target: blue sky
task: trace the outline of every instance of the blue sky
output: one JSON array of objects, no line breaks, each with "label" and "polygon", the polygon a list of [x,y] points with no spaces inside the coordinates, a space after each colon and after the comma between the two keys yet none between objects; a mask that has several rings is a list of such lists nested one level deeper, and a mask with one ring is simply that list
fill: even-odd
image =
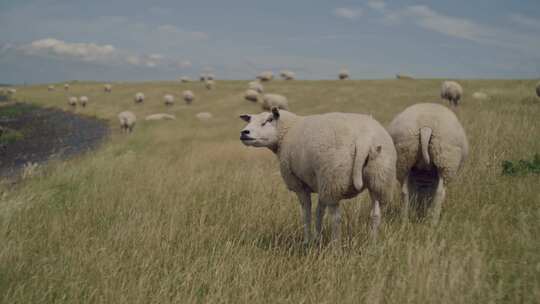
[{"label": "blue sky", "polygon": [[53,82],[75,79],[82,80],[154,80],[175,79],[184,75],[195,77],[208,70],[223,79],[252,79],[259,71],[289,69],[295,71],[299,79],[334,79],[341,68],[348,68],[353,78],[392,78],[397,72],[425,78],[540,78],[540,0],[524,0],[385,1],[377,0],[353,1],[288,0],[168,1],[124,0],[62,1],[56,0],[0,0],[0,83]]}]

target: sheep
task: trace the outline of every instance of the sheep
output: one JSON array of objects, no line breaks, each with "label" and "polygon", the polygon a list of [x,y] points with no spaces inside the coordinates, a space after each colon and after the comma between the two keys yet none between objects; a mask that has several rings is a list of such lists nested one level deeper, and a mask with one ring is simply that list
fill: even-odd
[{"label": "sheep", "polygon": [[205,86],[208,90],[212,90],[215,86],[215,82],[212,80],[206,80],[205,82]]},{"label": "sheep", "polygon": [[124,133],[131,133],[136,123],[136,117],[134,113],[130,111],[124,111],[120,113],[119,112],[118,117],[120,124],[121,131]]},{"label": "sheep", "polygon": [[77,105],[78,101],[77,97],[72,96],[68,98],[68,105],[69,105],[75,108]]},{"label": "sheep", "polygon": [[308,116],[298,116],[293,113],[273,107],[270,113],[266,112],[254,115],[244,114],[239,117],[249,124],[240,131],[240,139],[245,146],[266,147],[276,154],[279,162],[282,177],[288,189],[296,193],[303,211],[304,233],[304,242],[311,242],[311,193],[318,193],[319,200],[316,213],[316,229],[317,239],[320,239],[323,217],[328,206],[333,220],[332,231],[332,240],[340,240],[340,219],[339,200],[353,198],[368,188],[372,202],[371,219],[371,237],[376,238],[381,218],[381,208],[392,200],[395,175],[396,153],[391,137],[381,125],[369,115],[346,113],[331,113]]},{"label": "sheep", "polygon": [[285,80],[294,80],[295,78],[295,73],[291,71],[287,70],[284,70],[280,72],[280,76]]},{"label": "sheep", "polygon": [[64,90],[67,91],[70,89],[70,85],[67,83],[65,83],[64,86]]},{"label": "sheep", "polygon": [[200,74],[199,79],[201,82],[205,82],[207,79],[206,74]]},{"label": "sheep", "polygon": [[395,144],[398,156],[396,166],[397,178],[401,185],[403,204],[403,215],[407,218],[410,196],[416,197],[419,203],[423,203],[427,206],[431,205],[431,220],[433,224],[437,224],[440,217],[442,204],[445,198],[446,187],[455,177],[462,167],[468,155],[468,142],[464,129],[453,112],[442,105],[430,103],[420,103],[409,107],[395,117],[389,125],[388,130]]},{"label": "sheep", "polygon": [[265,71],[261,73],[256,77],[259,80],[263,82],[271,81],[272,80],[274,76],[272,71]]},{"label": "sheep", "polygon": [[346,80],[350,78],[350,75],[348,70],[347,69],[343,69],[339,72],[338,77],[341,80]]},{"label": "sheep", "polygon": [[158,114],[153,114],[146,116],[145,120],[147,121],[162,120],[175,120],[176,118],[174,115],[162,113],[156,113]]},{"label": "sheep", "polygon": [[486,93],[482,92],[476,92],[475,93],[474,92],[472,96],[474,99],[481,100],[487,100],[489,97]]},{"label": "sheep", "polygon": [[194,101],[195,97],[194,93],[190,90],[186,90],[182,92],[182,95],[184,100],[187,104],[191,104]]},{"label": "sheep", "polygon": [[536,86],[536,93],[539,98],[540,96],[540,81]]},{"label": "sheep", "polygon": [[259,93],[256,91],[252,89],[247,89],[244,94],[244,98],[249,101],[256,102],[257,102],[259,97]]},{"label": "sheep", "polygon": [[211,113],[207,112],[200,112],[195,115],[197,119],[202,120],[202,121],[211,119],[214,116]]},{"label": "sheep", "polygon": [[256,81],[249,82],[248,87],[248,88],[256,91],[261,94],[263,93],[264,89],[263,85],[259,82],[257,81]]},{"label": "sheep", "polygon": [[167,95],[164,95],[163,99],[166,106],[169,106],[174,104],[174,96],[170,94],[165,94]]},{"label": "sheep", "polygon": [[211,74],[207,74],[206,76],[206,80],[215,80],[215,75],[210,73]]},{"label": "sheep", "polygon": [[137,103],[143,103],[145,98],[145,95],[141,92],[139,92],[135,94],[134,98],[134,102]]},{"label": "sheep", "polygon": [[185,77],[181,77],[180,80],[182,83],[186,83],[191,81],[192,80],[188,77],[184,76]]},{"label": "sheep", "polygon": [[450,106],[455,107],[457,107],[458,103],[460,100],[463,94],[463,90],[460,84],[454,81],[444,81],[441,87],[441,98],[444,99],[448,100],[450,104]]},{"label": "sheep", "polygon": [[288,101],[286,97],[281,95],[275,94],[264,94],[262,98],[262,109],[265,110],[269,110],[273,107],[276,107],[280,109],[288,110]]},{"label": "sheep", "polygon": [[112,91],[112,85],[110,84],[105,84],[104,87],[104,92],[109,93],[113,92]]},{"label": "sheep", "polygon": [[50,93],[50,91],[55,91],[55,87],[53,85],[49,85],[47,89]]},{"label": "sheep", "polygon": [[15,95],[17,93],[17,89],[13,88],[8,88],[7,91],[8,94],[11,95]]},{"label": "sheep", "polygon": [[87,96],[80,96],[79,98],[79,102],[80,104],[83,108],[86,107],[87,104],[89,100]]}]

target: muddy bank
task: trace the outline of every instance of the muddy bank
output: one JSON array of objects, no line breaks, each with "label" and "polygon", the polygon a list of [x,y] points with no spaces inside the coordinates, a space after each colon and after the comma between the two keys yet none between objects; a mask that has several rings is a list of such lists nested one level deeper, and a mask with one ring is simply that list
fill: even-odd
[{"label": "muddy bank", "polygon": [[[22,103],[13,104],[0,106],[0,127],[4,129],[3,140],[0,140],[0,177],[13,177],[28,163],[42,163],[51,158],[62,159],[96,148],[109,133],[109,129],[106,121],[78,115],[53,108],[44,108]],[[8,131],[12,136],[6,137]]]}]

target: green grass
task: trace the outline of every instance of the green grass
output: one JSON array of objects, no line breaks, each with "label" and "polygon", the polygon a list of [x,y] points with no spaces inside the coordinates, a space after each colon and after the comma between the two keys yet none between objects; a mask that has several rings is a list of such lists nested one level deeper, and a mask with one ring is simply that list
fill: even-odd
[{"label": "green grass", "polygon": [[[507,303],[538,303],[540,296],[540,176],[511,177],[501,175],[501,161],[509,159],[526,159],[540,151],[540,102],[534,95],[535,81],[521,80],[461,80],[466,94],[458,114],[470,140],[471,152],[463,171],[448,190],[440,224],[435,228],[414,220],[402,222],[395,211],[384,217],[380,239],[375,245],[367,242],[368,194],[343,202],[343,251],[336,251],[326,244],[321,247],[303,247],[300,208],[295,195],[287,191],[280,176],[277,161],[271,151],[244,147],[237,138],[244,123],[236,117],[242,113],[257,113],[261,108],[241,98],[248,81],[217,81],[216,90],[206,91],[201,83],[180,84],[176,82],[116,83],[111,94],[102,93],[102,84],[81,82],[72,85],[69,94],[60,89],[47,93],[47,85],[18,88],[17,97],[43,106],[57,106],[68,110],[67,95],[89,95],[89,107],[78,112],[110,120],[114,134],[100,150],[65,162],[52,162],[35,175],[19,184],[0,186],[0,303],[94,302],[111,303]],[[376,80],[372,81],[275,81],[265,85],[266,91],[287,95],[292,110],[303,115],[335,111],[370,113],[385,125],[404,108],[418,102],[438,102],[440,80]],[[139,122],[131,136],[119,134],[116,113],[128,109],[136,113]],[[176,114],[176,121],[144,122],[143,116],[161,112]],[[179,101],[180,91],[190,88],[198,98],[190,107]],[[168,109],[162,104],[164,93],[175,93],[178,104]],[[138,90],[148,97],[143,105],[135,105],[131,99]],[[215,118],[206,122],[197,121],[195,113],[209,111]],[[470,97],[477,90],[492,96],[489,100],[479,101]],[[399,209],[398,197],[390,209]]]}]

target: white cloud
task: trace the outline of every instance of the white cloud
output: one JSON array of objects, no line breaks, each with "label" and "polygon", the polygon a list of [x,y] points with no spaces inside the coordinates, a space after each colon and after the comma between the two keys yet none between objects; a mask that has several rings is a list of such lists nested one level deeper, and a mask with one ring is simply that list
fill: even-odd
[{"label": "white cloud", "polygon": [[[400,10],[390,11],[383,12],[383,22],[388,25],[393,25],[401,23],[411,23],[419,27],[451,37],[475,42],[481,44],[493,45],[510,49],[518,50],[532,54],[537,54],[540,50],[540,41],[533,35],[529,35],[508,29],[504,29],[482,24],[465,18],[456,17],[445,15],[436,11],[425,5],[413,5]],[[530,20],[524,19],[520,21],[530,25],[536,24]]]},{"label": "white cloud", "polygon": [[368,1],[367,6],[372,9],[378,11],[384,11],[386,7],[386,3],[384,1],[378,0],[371,0],[373,1]]},{"label": "white cloud", "polygon": [[100,45],[93,43],[70,43],[52,38],[47,38],[34,41],[29,44],[22,47],[23,50],[29,54],[48,54],[60,57],[69,57],[78,59],[89,62],[94,62],[105,61],[116,55],[117,51],[115,47],[111,45]]},{"label": "white cloud", "polygon": [[527,28],[532,30],[536,30],[540,31],[540,21],[539,19],[535,19],[521,14],[517,14],[513,13],[515,14],[510,14],[509,18],[512,23],[522,27]]},{"label": "white cloud", "polygon": [[359,17],[362,15],[363,11],[360,7],[355,9],[351,8],[337,8],[333,11],[335,16],[351,20]]}]

